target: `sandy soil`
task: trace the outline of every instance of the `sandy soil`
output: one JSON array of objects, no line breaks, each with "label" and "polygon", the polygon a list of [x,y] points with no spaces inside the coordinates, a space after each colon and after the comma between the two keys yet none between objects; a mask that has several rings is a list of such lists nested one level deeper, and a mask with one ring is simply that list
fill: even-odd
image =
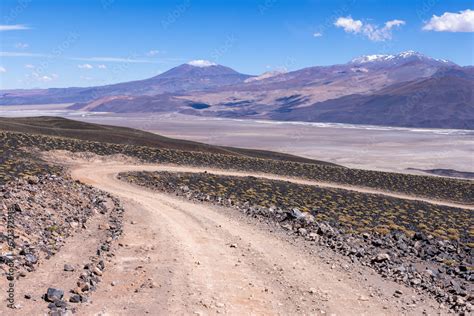
[{"label": "sandy soil", "polygon": [[[212,315],[216,314],[245,315],[392,315],[429,313],[434,316],[439,305],[432,300],[409,289],[384,279],[367,268],[355,265],[328,250],[299,239],[290,238],[277,227],[255,221],[240,214],[234,210],[191,202],[178,197],[159,193],[118,180],[117,173],[128,170],[150,170],[157,167],[133,165],[118,161],[105,162],[101,159],[75,160],[68,159],[72,177],[113,194],[123,201],[126,212],[123,235],[119,241],[120,246],[109,264],[98,290],[92,295],[90,303],[79,305],[79,315],[144,315]],[[394,298],[393,293],[398,289],[404,293],[404,298]],[[175,171],[164,165],[163,170]]]}]

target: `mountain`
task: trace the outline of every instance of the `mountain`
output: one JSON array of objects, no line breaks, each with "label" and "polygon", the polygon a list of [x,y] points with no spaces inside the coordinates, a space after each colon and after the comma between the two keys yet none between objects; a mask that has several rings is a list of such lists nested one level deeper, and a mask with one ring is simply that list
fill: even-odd
[{"label": "mountain", "polygon": [[277,111],[270,114],[270,118],[278,120],[328,122],[415,127],[440,128],[474,129],[474,76],[471,72],[456,68],[447,68],[439,71],[429,78],[418,79],[413,81],[395,84],[369,95],[355,94],[316,103],[308,107],[292,109],[283,113]]},{"label": "mountain", "polygon": [[354,59],[349,63],[354,64],[371,66],[392,67],[399,66],[408,63],[412,63],[421,62],[425,64],[430,64],[435,66],[442,65],[449,65],[453,66],[457,64],[450,61],[443,59],[436,59],[414,51],[406,51],[400,53],[396,55],[385,54],[373,55],[366,55],[358,57]]},{"label": "mountain", "polygon": [[[289,72],[270,72],[255,76],[241,74],[230,68],[202,60],[189,62],[149,79],[99,87],[24,91],[14,91],[0,99],[0,104],[7,104],[13,100],[19,102],[42,103],[53,98],[68,96],[77,102],[70,108],[76,110],[125,113],[172,112],[202,116],[280,120],[338,122],[343,123],[474,129],[474,124],[471,118],[474,111],[472,98],[474,67],[461,67],[447,60],[434,58],[412,51],[391,55],[368,55],[358,57],[344,64],[311,67]],[[14,93],[21,95],[15,99]]]},{"label": "mountain", "polygon": [[202,60],[196,60],[183,64],[154,77],[148,79],[115,84],[95,87],[81,88],[35,89],[37,90],[8,90],[0,91],[0,105],[42,104],[55,103],[89,102],[99,98],[115,96],[132,96],[155,95],[163,93],[180,93],[185,91],[204,90],[226,85],[234,85],[243,82],[252,76],[239,73],[230,68]]}]

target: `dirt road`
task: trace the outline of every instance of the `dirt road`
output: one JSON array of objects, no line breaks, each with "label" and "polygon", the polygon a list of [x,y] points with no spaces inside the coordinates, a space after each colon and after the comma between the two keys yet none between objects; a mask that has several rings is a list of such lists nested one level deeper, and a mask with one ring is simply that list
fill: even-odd
[{"label": "dirt road", "polygon": [[[79,306],[79,314],[126,315],[134,314],[171,315],[209,315],[221,313],[232,315],[399,315],[406,312],[420,314],[424,311],[434,314],[438,305],[433,301],[397,284],[384,280],[367,269],[354,266],[326,250],[314,246],[298,245],[299,241],[292,241],[280,231],[245,218],[234,210],[194,203],[172,196],[155,192],[120,181],[116,177],[119,172],[137,170],[153,170],[186,171],[190,168],[138,165],[92,161],[82,163],[75,161],[70,164],[71,174],[74,178],[115,195],[123,201],[126,212],[123,236],[115,256],[108,265],[103,281],[91,298],[92,302]],[[397,288],[407,294],[408,301],[396,299],[392,296]]]}]

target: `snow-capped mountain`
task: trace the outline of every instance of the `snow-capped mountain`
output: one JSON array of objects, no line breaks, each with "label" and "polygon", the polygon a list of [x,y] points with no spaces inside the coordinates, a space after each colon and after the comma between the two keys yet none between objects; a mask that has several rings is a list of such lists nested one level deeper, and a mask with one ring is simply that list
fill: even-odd
[{"label": "snow-capped mountain", "polygon": [[242,74],[230,68],[204,60],[194,60],[171,69],[152,78],[99,87],[16,91],[4,91],[0,97],[0,104],[28,104],[77,102],[70,108],[89,111],[124,112],[176,112],[193,115],[218,116],[241,118],[357,123],[389,125],[458,128],[474,128],[474,118],[472,94],[474,79],[472,68],[459,66],[447,60],[437,59],[412,51],[392,55],[384,54],[361,56],[345,64],[309,67],[285,73],[271,72],[255,76]]},{"label": "snow-capped mountain", "polygon": [[366,55],[358,57],[350,61],[351,64],[376,64],[397,65],[403,63],[411,62],[415,61],[442,64],[449,65],[447,64],[456,65],[450,61],[443,59],[436,59],[414,51],[410,50],[393,55],[391,54],[384,54]]}]

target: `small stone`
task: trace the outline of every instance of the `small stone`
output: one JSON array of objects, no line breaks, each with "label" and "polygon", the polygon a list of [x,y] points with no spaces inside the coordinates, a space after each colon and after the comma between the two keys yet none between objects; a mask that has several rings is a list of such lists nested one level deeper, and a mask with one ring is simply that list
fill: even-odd
[{"label": "small stone", "polygon": [[29,185],[30,184],[38,184],[39,182],[39,178],[35,176],[27,176],[26,179]]},{"label": "small stone", "polygon": [[411,279],[411,284],[416,286],[417,285],[421,284],[422,282],[420,279],[416,278],[412,280]]},{"label": "small stone", "polygon": [[369,298],[367,296],[361,295],[360,297],[359,295],[359,300],[362,301],[369,301]]},{"label": "small stone", "polygon": [[296,219],[300,219],[305,217],[305,215],[297,208],[293,208],[290,213],[290,217],[291,216]]},{"label": "small stone", "polygon": [[75,270],[75,269],[72,265],[68,264],[65,264],[64,267],[64,271],[71,272]]},{"label": "small stone", "polygon": [[372,261],[377,262],[391,261],[390,260],[390,255],[386,253],[379,253],[377,256],[372,259]]},{"label": "small stone", "polygon": [[82,297],[80,296],[82,295],[75,294],[71,296],[69,300],[72,303],[77,303],[81,302]]},{"label": "small stone", "polygon": [[47,300],[45,301],[54,302],[62,299],[64,295],[64,291],[59,289],[52,288],[48,288],[47,291],[45,298]]},{"label": "small stone", "polygon": [[30,263],[30,264],[34,264],[37,263],[37,257],[35,255],[31,254],[26,254],[25,257],[26,261]]},{"label": "small stone", "polygon": [[237,244],[233,243],[231,245],[230,243],[230,248],[237,248]]},{"label": "small stone", "polygon": [[98,267],[94,267],[92,270],[93,273],[99,276],[102,276],[103,273],[102,272]]},{"label": "small stone", "polygon": [[286,230],[291,231],[293,228],[291,224],[287,223],[288,224],[283,224],[280,226]]},{"label": "small stone", "polygon": [[398,298],[404,293],[402,291],[397,289],[394,293],[393,296]]},{"label": "small stone", "polygon": [[307,230],[304,228],[300,228],[299,227],[298,232],[301,236],[303,236],[307,235]]}]

